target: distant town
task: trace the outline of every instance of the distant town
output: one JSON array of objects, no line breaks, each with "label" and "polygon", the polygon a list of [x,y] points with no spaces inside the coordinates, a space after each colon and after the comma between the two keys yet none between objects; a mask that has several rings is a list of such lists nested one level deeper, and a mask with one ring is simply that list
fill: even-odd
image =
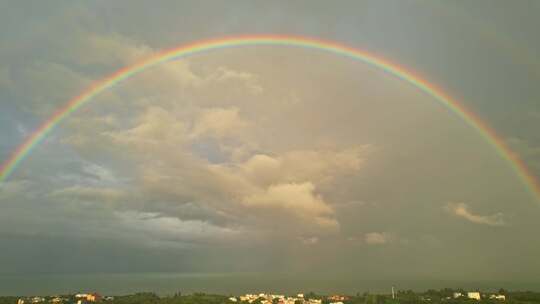
[{"label": "distant town", "polygon": [[139,293],[131,295],[114,296],[108,295],[104,296],[96,292],[49,296],[9,297],[0,297],[0,304],[91,304],[96,303],[119,304],[405,304],[422,303],[471,304],[477,303],[488,304],[515,303],[522,304],[533,303],[540,304],[540,292],[524,291],[508,291],[501,289],[496,292],[489,292],[474,290],[451,289],[447,288],[439,290],[430,290],[423,292],[417,292],[410,290],[395,290],[391,288],[388,294],[374,294],[368,292],[358,293],[354,295],[320,295],[310,292],[305,294],[301,293],[293,295],[258,293],[239,295],[220,295],[197,293],[184,295],[180,293],[168,296],[159,296],[153,293]]}]

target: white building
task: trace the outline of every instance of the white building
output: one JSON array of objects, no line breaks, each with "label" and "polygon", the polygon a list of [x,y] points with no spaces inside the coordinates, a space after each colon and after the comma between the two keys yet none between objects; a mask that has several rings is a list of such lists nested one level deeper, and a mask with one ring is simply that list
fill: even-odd
[{"label": "white building", "polygon": [[463,296],[463,294],[459,292],[454,292],[453,294],[453,298],[458,298]]},{"label": "white building", "polygon": [[493,294],[491,296],[490,294],[490,299],[494,299],[498,300],[505,301],[505,295],[497,294],[498,295]]},{"label": "white building", "polygon": [[480,292],[468,292],[467,295],[467,297],[471,299],[480,300],[481,298]]}]

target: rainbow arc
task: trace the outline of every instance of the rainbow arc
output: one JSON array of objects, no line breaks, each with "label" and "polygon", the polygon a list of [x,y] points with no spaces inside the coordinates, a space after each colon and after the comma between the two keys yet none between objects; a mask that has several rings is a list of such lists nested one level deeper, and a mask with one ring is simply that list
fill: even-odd
[{"label": "rainbow arc", "polygon": [[53,116],[47,120],[22,143],[0,167],[0,182],[6,181],[21,163],[32,151],[38,145],[60,124],[70,115],[88,103],[95,97],[109,88],[151,67],[171,60],[190,56],[198,53],[227,48],[247,46],[283,46],[298,47],[323,51],[357,60],[378,68],[408,83],[432,97],[460,117],[483,137],[512,168],[534,198],[540,201],[540,184],[524,163],[489,126],[474,113],[467,109],[464,105],[453,99],[437,86],[398,64],[371,53],[331,41],[295,36],[258,35],[254,36],[239,36],[202,41],[159,52],[150,57],[130,66],[125,67],[96,82],[80,94],[69,101],[61,108],[57,110]]}]

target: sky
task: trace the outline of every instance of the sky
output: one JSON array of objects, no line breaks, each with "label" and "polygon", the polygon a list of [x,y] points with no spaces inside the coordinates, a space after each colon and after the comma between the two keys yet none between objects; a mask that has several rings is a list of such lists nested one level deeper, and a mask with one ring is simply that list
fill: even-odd
[{"label": "sky", "polygon": [[[357,280],[379,279],[496,280],[540,283],[539,205],[507,161],[467,122],[419,89],[375,67],[324,51],[286,46],[251,46],[211,51],[160,64],[105,91],[59,125],[0,186],[0,275],[175,272],[182,273],[244,273],[294,275],[301,278],[328,276]],[[0,1],[0,161],[5,161],[17,147],[59,108],[95,81],[163,50],[210,38],[252,34],[297,35],[329,40],[390,59],[439,87],[484,120],[523,161],[533,175],[540,178],[540,35],[540,3],[536,1],[408,1]]]}]

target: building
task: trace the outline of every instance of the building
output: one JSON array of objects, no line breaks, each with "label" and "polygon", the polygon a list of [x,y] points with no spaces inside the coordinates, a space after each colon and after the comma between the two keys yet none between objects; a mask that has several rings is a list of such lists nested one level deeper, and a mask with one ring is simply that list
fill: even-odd
[{"label": "building", "polygon": [[101,301],[102,297],[97,293],[90,293],[92,294],[88,294],[87,299],[87,301],[92,302],[96,302]]},{"label": "building", "polygon": [[77,303],[80,304],[81,304],[85,301],[90,302],[98,302],[102,300],[102,296],[97,293],[93,293],[85,294],[80,293],[82,294],[76,294],[75,297],[76,298],[78,299]]},{"label": "building", "polygon": [[464,295],[460,292],[454,292],[453,294],[453,298],[455,298],[455,299],[463,296]]},{"label": "building", "polygon": [[329,296],[328,299],[330,301],[336,302],[340,301],[341,302],[349,299],[345,296],[337,295],[331,295],[333,296]]},{"label": "building", "polygon": [[495,295],[497,294],[493,294],[488,298],[498,300],[505,301],[506,297],[505,299],[505,295],[499,294]]},{"label": "building", "polygon": [[467,295],[468,298],[471,299],[480,300],[481,298],[480,292],[468,292]]}]

